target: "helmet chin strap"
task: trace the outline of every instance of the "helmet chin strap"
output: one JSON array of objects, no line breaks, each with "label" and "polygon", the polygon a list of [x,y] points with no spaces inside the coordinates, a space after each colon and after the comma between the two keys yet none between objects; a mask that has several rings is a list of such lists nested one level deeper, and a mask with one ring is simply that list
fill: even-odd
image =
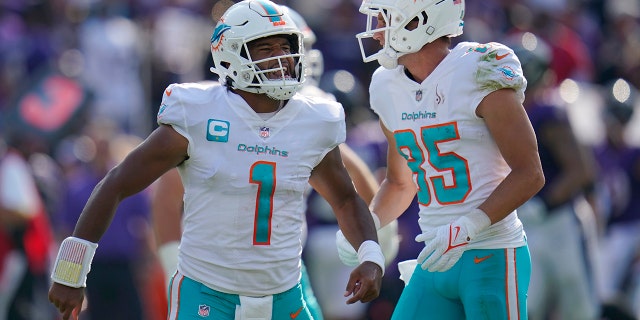
[{"label": "helmet chin strap", "polygon": [[386,48],[382,50],[381,54],[377,59],[380,65],[387,69],[393,69],[397,67],[398,65],[398,52],[394,50],[391,48]]}]

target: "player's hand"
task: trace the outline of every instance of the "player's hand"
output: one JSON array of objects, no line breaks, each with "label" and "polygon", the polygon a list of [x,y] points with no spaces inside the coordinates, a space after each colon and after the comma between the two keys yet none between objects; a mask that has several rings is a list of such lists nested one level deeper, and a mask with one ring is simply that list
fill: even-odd
[{"label": "player's hand", "polygon": [[442,226],[425,232],[419,235],[414,239],[418,242],[425,242],[425,247],[420,253],[417,260],[421,265],[422,269],[432,272],[443,272],[448,270],[458,261],[472,239],[482,230],[489,226],[491,222],[487,215],[478,208],[471,213],[459,218],[451,224]]},{"label": "player's hand", "polygon": [[336,234],[336,243],[339,257],[343,264],[353,267],[359,264],[358,256],[356,251],[345,237],[341,230],[338,230]]},{"label": "player's hand", "polygon": [[427,269],[431,272],[445,271],[451,268],[459,259],[464,251],[468,241],[468,233],[465,227],[459,225],[457,221],[449,225],[443,226],[423,233],[414,238],[418,242],[425,242],[425,247],[420,253],[417,259],[418,263],[420,263],[423,270]]},{"label": "player's hand", "polygon": [[346,302],[348,305],[360,301],[364,303],[369,302],[378,297],[381,286],[383,273],[381,267],[374,263],[369,261],[365,261],[357,267],[351,272],[344,296],[347,297],[351,296]]},{"label": "player's hand", "polygon": [[68,320],[70,319],[77,320],[81,309],[84,298],[84,288],[74,288],[57,283],[53,283],[48,293],[49,300],[60,312],[63,320]]}]

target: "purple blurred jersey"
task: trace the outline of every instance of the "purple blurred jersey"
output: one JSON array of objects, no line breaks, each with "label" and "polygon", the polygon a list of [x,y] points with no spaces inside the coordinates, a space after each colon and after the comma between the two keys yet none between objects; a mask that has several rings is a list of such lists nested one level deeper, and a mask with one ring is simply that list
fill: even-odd
[{"label": "purple blurred jersey", "polygon": [[640,220],[640,148],[634,147],[629,147],[617,148],[609,143],[605,143],[595,149],[595,154],[598,161],[600,172],[600,178],[608,192],[611,202],[611,210],[608,223],[610,224],[621,223]]},{"label": "purple blurred jersey", "polygon": [[[543,188],[539,191],[538,195],[544,195],[550,186],[554,185],[554,180],[556,180],[562,171],[559,161],[555,159],[549,147],[544,143],[544,139],[540,139],[545,126],[553,124],[570,126],[569,120],[565,110],[555,106],[538,104],[531,106],[526,110],[532,125],[538,139],[538,150],[546,182]],[[550,210],[563,205],[572,200],[568,198],[568,202],[555,204],[554,207],[547,208]]]}]

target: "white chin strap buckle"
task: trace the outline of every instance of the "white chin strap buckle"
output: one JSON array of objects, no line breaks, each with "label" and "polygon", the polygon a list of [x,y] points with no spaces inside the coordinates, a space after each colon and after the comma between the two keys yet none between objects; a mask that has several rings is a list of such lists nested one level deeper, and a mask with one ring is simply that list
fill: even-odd
[{"label": "white chin strap buckle", "polygon": [[86,240],[74,237],[68,237],[61,243],[60,247],[51,276],[52,281],[57,283],[76,288],[86,287],[86,279],[91,267],[91,263],[96,250],[99,245]]}]

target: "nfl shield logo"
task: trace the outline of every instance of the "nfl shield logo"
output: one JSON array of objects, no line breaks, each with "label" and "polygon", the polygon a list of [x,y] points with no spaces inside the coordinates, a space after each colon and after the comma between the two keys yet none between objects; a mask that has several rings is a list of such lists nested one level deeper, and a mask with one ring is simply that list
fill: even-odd
[{"label": "nfl shield logo", "polygon": [[422,90],[417,90],[416,93],[415,97],[416,101],[421,101],[423,94]]},{"label": "nfl shield logo", "polygon": [[208,317],[210,313],[210,306],[204,305],[199,305],[198,315],[202,317]]},{"label": "nfl shield logo", "polygon": [[270,129],[267,127],[260,127],[260,134],[259,132],[260,137],[264,138],[268,138],[270,135]]}]

